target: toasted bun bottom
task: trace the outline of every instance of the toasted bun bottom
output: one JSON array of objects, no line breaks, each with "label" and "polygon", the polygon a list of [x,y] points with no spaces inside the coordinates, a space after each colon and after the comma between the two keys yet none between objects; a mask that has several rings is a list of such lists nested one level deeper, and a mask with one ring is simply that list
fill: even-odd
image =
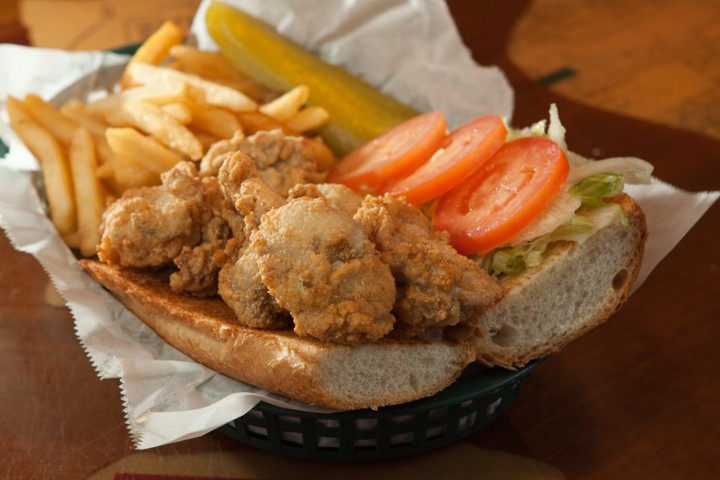
[{"label": "toasted bun bottom", "polygon": [[502,299],[485,313],[478,324],[475,344],[478,361],[486,365],[497,365],[512,369],[521,367],[533,359],[541,358],[559,350],[570,342],[603,322],[615,312],[626,299],[640,269],[647,232],[645,217],[639,206],[628,195],[621,195],[615,200],[621,207],[629,223],[627,227],[616,222],[600,230],[583,243],[559,242],[552,247],[539,267],[528,270],[522,274],[501,281],[504,292]]},{"label": "toasted bun bottom", "polygon": [[166,276],[160,273],[120,268],[92,260],[81,260],[80,264],[92,277],[112,293],[130,310],[167,342],[194,359],[214,370],[243,382],[275,392],[290,398],[329,408],[346,410],[377,407],[408,402],[432,395],[454,382],[465,367],[475,359],[472,345],[446,342],[402,341],[387,339],[374,343],[357,346],[346,346],[300,338],[289,330],[259,330],[239,325],[231,309],[218,298],[202,299],[179,295],[170,290]]}]

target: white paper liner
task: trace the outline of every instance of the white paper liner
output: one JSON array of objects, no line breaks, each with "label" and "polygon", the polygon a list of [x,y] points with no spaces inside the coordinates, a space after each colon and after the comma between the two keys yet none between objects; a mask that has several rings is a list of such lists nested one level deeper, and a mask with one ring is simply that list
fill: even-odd
[{"label": "white paper liner", "polygon": [[[230,379],[199,365],[161,340],[144,324],[80,270],[72,254],[48,220],[34,184],[37,162],[8,127],[4,99],[9,95],[20,97],[33,91],[48,99],[86,98],[105,86],[104,74],[111,75],[126,58],[102,52],[74,53],[0,44],[0,64],[23,66],[5,70],[0,79],[0,136],[11,151],[0,163],[0,224],[16,249],[37,257],[73,313],[77,336],[100,378],[120,378],[127,424],[139,450],[203,435],[243,415],[261,400],[288,408],[323,411]],[[359,72],[376,72],[372,80],[387,86],[387,90],[420,109],[441,109],[457,124],[479,114],[494,112],[510,117],[513,95],[501,71],[475,66],[459,38],[443,1],[409,2],[396,1],[336,2],[306,1],[300,6],[289,0],[278,0],[268,7],[262,0],[238,2],[278,25],[298,41]],[[651,185],[628,188],[646,212],[651,232],[638,286],[719,196],[720,192],[687,193],[659,181]],[[384,65],[373,65],[373,56],[366,51],[391,53],[398,42],[407,45],[430,45],[418,59],[429,67],[392,69],[398,62],[383,57]],[[193,25],[200,44],[204,45],[202,21]],[[368,45],[376,34],[383,48]],[[390,29],[393,36],[372,33]],[[447,83],[459,79],[473,79],[461,84]],[[448,95],[451,84],[457,95]],[[374,20],[366,24],[354,18]],[[424,69],[429,76],[424,77],[417,72]],[[387,15],[368,15],[383,10]],[[343,42],[345,32],[352,41]],[[488,98],[482,92],[496,92]],[[409,80],[401,74],[411,72]],[[446,52],[448,64],[442,61]]]}]

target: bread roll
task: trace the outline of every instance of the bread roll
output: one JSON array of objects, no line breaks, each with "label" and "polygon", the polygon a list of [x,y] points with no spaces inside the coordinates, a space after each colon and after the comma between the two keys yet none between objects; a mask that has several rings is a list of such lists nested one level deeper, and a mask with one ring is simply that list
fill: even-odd
[{"label": "bread roll", "polygon": [[632,198],[623,193],[614,200],[622,209],[628,221],[627,226],[614,222],[595,233],[583,243],[559,242],[552,244],[540,265],[517,276],[502,279],[503,298],[483,314],[476,328],[475,347],[478,361],[486,365],[495,365],[513,369],[521,367],[534,359],[541,358],[557,351],[609,318],[625,301],[638,274],[642,259],[647,230],[644,214]]},{"label": "bread roll", "polygon": [[354,346],[334,344],[299,337],[290,330],[258,330],[239,325],[232,310],[218,298],[202,299],[176,294],[168,286],[167,275],[157,272],[126,269],[92,260],[79,260],[82,267],[167,342],[209,368],[241,381],[288,397],[324,407],[344,410],[379,407],[407,402],[432,395],[454,382],[465,367],[475,359],[472,344],[384,339],[378,342]]}]

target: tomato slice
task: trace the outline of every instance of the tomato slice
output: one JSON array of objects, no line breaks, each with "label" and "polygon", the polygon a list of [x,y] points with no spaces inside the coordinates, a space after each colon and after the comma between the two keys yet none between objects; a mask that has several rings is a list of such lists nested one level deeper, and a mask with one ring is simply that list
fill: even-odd
[{"label": "tomato slice", "polygon": [[356,191],[363,192],[375,192],[383,184],[392,179],[399,178],[416,168],[428,159],[440,146],[447,133],[447,125],[444,115],[440,112],[429,112],[412,118],[397,125],[378,137],[368,142],[351,152],[341,160],[329,174],[327,178],[328,182],[344,184]]},{"label": "tomato slice", "polygon": [[569,172],[569,164],[563,151],[559,145],[545,137],[526,137],[507,142],[493,156],[465,181],[439,199],[434,212],[433,223],[436,229],[449,231],[452,245],[462,254],[485,253],[505,243],[530,222],[547,204],[560,189]]},{"label": "tomato slice", "polygon": [[390,182],[381,188],[381,193],[389,193],[396,196],[404,196],[409,203],[417,205],[440,196],[464,181],[486,161],[504,144],[507,130],[502,118],[497,115],[487,115],[476,118],[465,124],[447,136],[440,148],[432,157],[407,176]]}]

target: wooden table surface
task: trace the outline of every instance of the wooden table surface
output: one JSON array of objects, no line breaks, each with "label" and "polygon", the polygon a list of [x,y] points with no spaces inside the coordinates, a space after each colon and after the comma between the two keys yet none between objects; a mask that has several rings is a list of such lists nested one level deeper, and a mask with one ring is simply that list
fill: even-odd
[{"label": "wooden table surface", "polygon": [[[47,303],[47,276],[32,257],[15,251],[3,234],[0,239],[0,478],[123,478],[256,478],[436,478],[441,470],[445,478],[570,478],[575,479],[642,478],[719,478],[720,463],[720,204],[712,207],[617,314],[607,322],[537,367],[511,409],[489,426],[454,445],[417,457],[364,465],[321,464],[278,457],[241,446],[218,433],[143,452],[134,450],[125,427],[118,381],[98,379],[74,335],[71,315],[67,310]],[[609,78],[605,87],[616,101],[614,110],[597,108],[558,88],[564,80],[549,84],[511,58],[532,58],[516,49],[534,47],[518,38],[517,25],[560,14],[555,2],[466,2],[448,1],[464,40],[480,63],[497,65],[504,70],[516,92],[515,125],[526,125],[545,117],[549,103],[557,103],[568,131],[568,142],[572,149],[589,156],[635,155],[654,163],[656,177],[691,191],[720,190],[720,141],[701,128],[683,129],[630,116],[620,107],[647,93],[622,87],[622,83]],[[594,75],[593,63],[567,65],[560,48],[543,50],[549,69],[560,65],[579,75]],[[588,23],[588,31],[613,36],[612,15],[605,15],[606,26]],[[2,27],[3,41],[24,41],[21,30]],[[717,38],[717,28],[696,35]],[[625,62],[634,72],[643,67]],[[638,2],[638,8],[646,8],[651,2]],[[610,2],[615,9],[625,8],[617,2]],[[675,95],[670,101],[687,101]],[[660,94],[658,102],[669,101]]]}]

